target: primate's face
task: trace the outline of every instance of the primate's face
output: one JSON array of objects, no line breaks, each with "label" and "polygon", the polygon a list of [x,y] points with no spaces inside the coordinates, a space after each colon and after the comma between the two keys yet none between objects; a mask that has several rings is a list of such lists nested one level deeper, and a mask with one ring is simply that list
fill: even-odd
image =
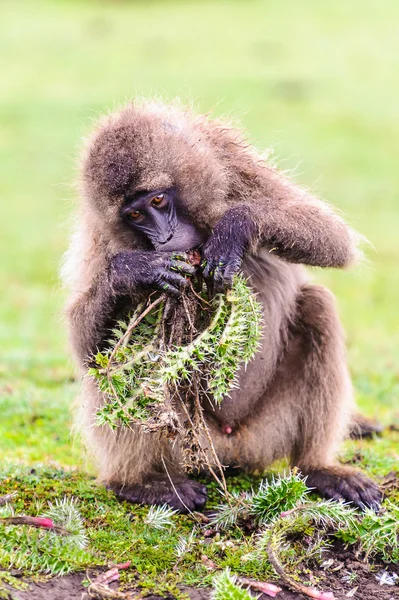
[{"label": "primate's face", "polygon": [[126,195],[121,211],[122,220],[134,230],[143,233],[157,251],[187,251],[197,247],[204,241],[203,236],[188,220],[183,214],[178,205],[176,192],[173,188],[158,190],[137,192],[131,195]]}]

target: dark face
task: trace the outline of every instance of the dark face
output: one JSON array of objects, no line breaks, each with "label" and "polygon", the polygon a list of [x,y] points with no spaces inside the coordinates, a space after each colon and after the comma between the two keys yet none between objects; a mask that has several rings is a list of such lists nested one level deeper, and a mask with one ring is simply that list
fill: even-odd
[{"label": "dark face", "polygon": [[136,231],[141,232],[151,243],[157,251],[187,251],[196,247],[203,242],[203,236],[188,220],[179,208],[175,190],[168,189],[166,190],[159,190],[139,192],[131,196],[126,196],[121,212],[122,218],[127,225]]}]

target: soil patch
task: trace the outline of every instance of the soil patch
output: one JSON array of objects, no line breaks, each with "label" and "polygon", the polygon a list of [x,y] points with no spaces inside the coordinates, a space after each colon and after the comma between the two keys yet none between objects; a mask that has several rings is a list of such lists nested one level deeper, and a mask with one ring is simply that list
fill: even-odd
[{"label": "soil patch", "polygon": [[[324,558],[323,568],[312,568],[312,577],[319,579],[318,588],[327,591],[332,591],[337,600],[352,598],[356,600],[399,600],[399,565],[379,563],[369,564],[357,559],[351,551],[334,551],[325,553]],[[395,585],[381,584],[378,579],[386,572],[385,580],[395,581]]]},{"label": "soil patch", "polygon": [[[35,584],[31,584],[29,590],[22,592],[12,590],[12,600],[80,600],[85,589],[81,582],[86,579],[86,574],[82,573],[76,573],[68,576],[54,578],[42,583]],[[210,590],[206,588],[197,588],[185,587],[181,590],[187,594],[191,600],[209,600],[210,596]],[[277,597],[280,600],[302,600],[302,595],[283,590]],[[161,600],[161,597],[156,595],[145,596],[145,600]],[[259,600],[271,600],[268,596],[261,594]],[[111,589],[117,589],[117,584],[110,584]],[[173,597],[168,596],[169,600]]]},{"label": "soil patch", "polygon": [[[319,567],[312,570],[312,585],[323,591],[333,591],[336,600],[346,600],[351,597],[357,600],[399,600],[399,565],[368,564],[358,560],[353,553],[344,551],[325,552],[323,569]],[[82,583],[87,577],[85,573],[76,573],[63,577],[56,577],[41,583],[31,584],[29,590],[23,592],[12,590],[12,600],[80,600],[85,589]],[[210,589],[185,587],[181,590],[188,594],[191,600],[208,600],[210,596]],[[280,583],[283,591],[275,597],[279,600],[302,600],[306,598],[304,595],[288,591],[284,584]],[[376,576],[385,571],[388,575],[397,574],[396,585],[380,585]],[[159,600],[161,596],[152,595],[145,597],[149,600]],[[261,594],[259,600],[269,600],[268,596]],[[110,588],[117,589],[117,584],[111,584]]]}]

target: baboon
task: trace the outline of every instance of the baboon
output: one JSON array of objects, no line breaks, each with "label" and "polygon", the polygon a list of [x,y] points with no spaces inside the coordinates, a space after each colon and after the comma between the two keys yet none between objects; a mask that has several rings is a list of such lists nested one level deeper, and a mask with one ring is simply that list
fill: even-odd
[{"label": "baboon", "polygon": [[[181,106],[142,101],[129,104],[119,112],[103,118],[88,141],[81,162],[80,190],[81,202],[76,231],[66,259],[65,275],[72,290],[67,308],[72,347],[82,375],[92,354],[105,347],[114,323],[154,288],[179,296],[193,270],[183,253],[194,248],[201,249],[203,276],[215,292],[230,286],[233,274],[242,271],[263,306],[264,326],[260,349],[239,377],[239,386],[217,406],[205,405],[205,417],[221,464],[247,471],[264,471],[273,461],[285,457],[307,477],[307,485],[318,490],[325,497],[352,502],[357,507],[378,507],[382,496],[374,483],[357,470],[335,463],[336,451],[348,428],[354,409],[352,388],[346,361],[343,335],[332,294],[324,287],[311,283],[302,265],[343,268],[356,261],[358,235],[324,203],[292,183],[247,143],[242,133],[226,123],[198,115]],[[94,381],[84,376],[78,422],[97,465],[100,479],[122,499],[137,503],[170,505],[180,510],[195,510],[205,505],[206,487],[182,473],[178,448],[156,433],[145,433],[137,429],[121,428],[116,432],[94,425],[96,410],[105,402]]]}]

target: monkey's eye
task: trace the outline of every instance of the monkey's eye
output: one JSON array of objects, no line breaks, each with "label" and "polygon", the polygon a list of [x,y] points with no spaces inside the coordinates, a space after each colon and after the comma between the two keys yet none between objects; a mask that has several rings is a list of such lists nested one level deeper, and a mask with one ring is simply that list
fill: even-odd
[{"label": "monkey's eye", "polygon": [[152,198],[151,202],[153,206],[159,206],[164,203],[165,197],[166,196],[162,193],[158,194]]},{"label": "monkey's eye", "polygon": [[135,210],[134,210],[129,213],[129,217],[134,220],[138,219],[141,215],[142,214],[141,211]]}]

